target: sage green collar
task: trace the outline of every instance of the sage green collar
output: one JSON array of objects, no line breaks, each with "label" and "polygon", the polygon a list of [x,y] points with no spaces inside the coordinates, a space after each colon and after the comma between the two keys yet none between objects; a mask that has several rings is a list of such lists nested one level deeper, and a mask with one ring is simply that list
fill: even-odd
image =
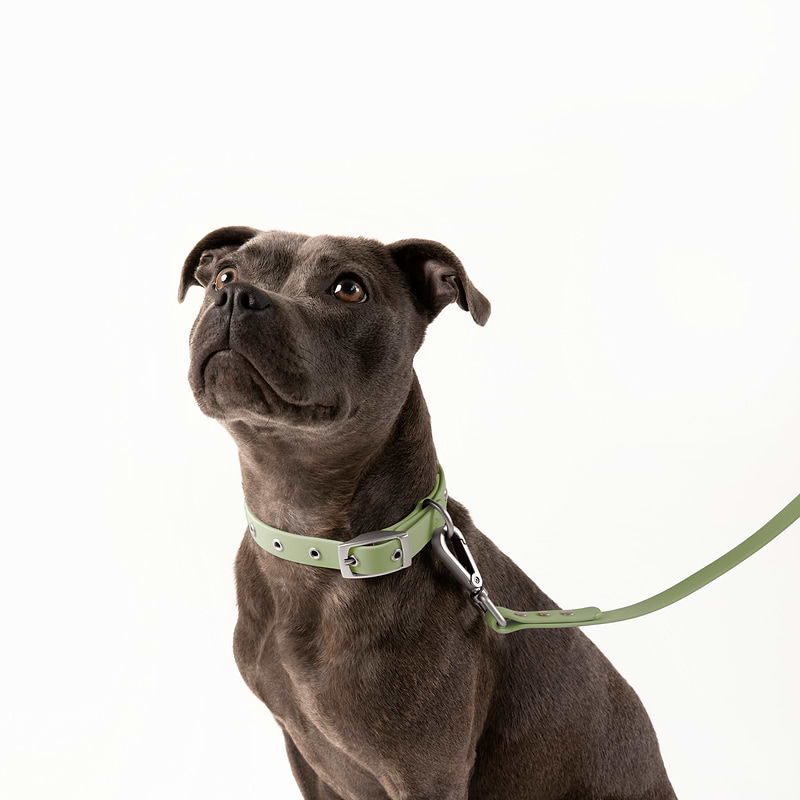
[{"label": "sage green collar", "polygon": [[250,536],[261,548],[277,557],[302,564],[340,570],[345,578],[361,578],[374,577],[398,571],[411,565],[413,559],[430,541],[436,528],[445,523],[436,509],[426,504],[429,499],[446,508],[447,492],[443,470],[440,466],[433,490],[415,506],[411,513],[395,524],[380,531],[369,532],[342,543],[327,539],[290,533],[273,527],[261,521],[244,502]]},{"label": "sage green collar", "polygon": [[594,606],[570,610],[556,609],[520,611],[494,605],[490,600],[477,567],[464,538],[452,522],[446,509],[447,493],[443,471],[440,467],[433,491],[418,503],[410,514],[399,522],[382,530],[365,533],[344,543],[285,532],[261,522],[245,503],[250,535],[260,547],[278,557],[298,563],[340,570],[344,578],[369,578],[396,572],[411,565],[413,559],[437,533],[433,546],[450,572],[470,593],[471,600],[484,614],[487,625],[495,632],[505,634],[532,628],[559,628],[602,624],[626,620],[652,613],[680,600],[719,577],[758,551],[800,518],[800,494],[753,535],[713,562],[677,584],[639,603],[605,612]]}]

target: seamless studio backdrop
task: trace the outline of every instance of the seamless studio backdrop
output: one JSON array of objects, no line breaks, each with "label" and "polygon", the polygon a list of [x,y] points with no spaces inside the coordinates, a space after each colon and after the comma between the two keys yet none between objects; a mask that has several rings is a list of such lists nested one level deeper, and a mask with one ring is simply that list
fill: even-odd
[{"label": "seamless studio backdrop", "polygon": [[[763,1],[729,3],[334,4],[46,4],[10,10],[3,53],[7,118],[3,131],[5,218],[3,509],[0,795],[7,798],[298,798],[277,725],[237,674],[230,645],[236,614],[231,561],[245,528],[236,452],[225,432],[196,409],[186,381],[188,332],[201,298],[195,289],[182,307],[175,302],[180,263],[207,231],[228,224],[395,239],[412,235],[440,240],[457,253],[494,310],[484,330],[453,306],[433,324],[416,362],[452,494],[470,508],[476,523],[562,605],[610,607],[638,600],[685,577],[752,533],[800,491],[800,269],[800,115],[797,5]],[[800,652],[795,615],[800,533],[796,526],[748,562],[696,595],[651,617],[587,631],[639,693],[654,721],[670,776],[681,800],[796,799]]]}]

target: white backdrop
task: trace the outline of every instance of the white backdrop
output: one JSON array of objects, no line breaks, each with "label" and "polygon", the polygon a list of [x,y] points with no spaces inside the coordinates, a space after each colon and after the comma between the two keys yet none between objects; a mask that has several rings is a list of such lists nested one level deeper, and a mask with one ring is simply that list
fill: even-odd
[{"label": "white backdrop", "polygon": [[[244,524],[236,452],[223,430],[196,410],[186,381],[188,332],[200,299],[195,290],[181,307],[174,300],[181,260],[206,231],[228,224],[397,239],[408,235],[439,239],[456,252],[494,308],[485,330],[452,307],[437,320],[417,361],[450,487],[485,531],[563,605],[611,607],[640,599],[677,581],[745,538],[800,491],[800,319],[800,118],[796,4],[759,1],[730,3],[324,4],[46,4],[12,12],[6,36],[5,206],[3,508],[0,794],[9,798],[298,798],[276,724],[239,678],[230,649],[235,612],[232,561]],[[797,799],[800,648],[797,639],[798,526],[704,591],[652,617],[587,631],[645,700],[680,800]],[[495,498],[511,493],[527,500],[528,517]]]}]

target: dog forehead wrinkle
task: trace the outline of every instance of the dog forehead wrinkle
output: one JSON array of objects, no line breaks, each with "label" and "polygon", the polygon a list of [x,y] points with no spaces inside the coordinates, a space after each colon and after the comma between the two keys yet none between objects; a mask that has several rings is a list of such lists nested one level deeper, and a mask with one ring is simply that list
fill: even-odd
[{"label": "dog forehead wrinkle", "polygon": [[284,284],[296,265],[298,253],[303,244],[309,237],[305,235],[279,231],[269,231],[255,237],[246,243],[238,252],[239,257],[271,288],[278,289]]},{"label": "dog forehead wrinkle", "polygon": [[380,267],[383,263],[381,256],[385,251],[385,246],[378,241],[361,237],[348,237],[342,236],[320,235],[309,239],[304,242],[298,254],[298,258],[306,262],[321,266],[344,263],[356,263]]}]

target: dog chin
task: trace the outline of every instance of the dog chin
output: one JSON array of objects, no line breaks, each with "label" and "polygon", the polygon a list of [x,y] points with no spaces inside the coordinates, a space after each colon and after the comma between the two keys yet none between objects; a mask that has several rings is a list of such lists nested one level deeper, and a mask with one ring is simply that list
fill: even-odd
[{"label": "dog chin", "polygon": [[219,420],[230,421],[240,420],[282,422],[289,425],[314,426],[334,421],[338,416],[337,407],[317,404],[295,404],[281,397],[246,357],[234,351],[224,350],[212,354],[203,365],[193,387],[196,400],[201,409],[206,415]]}]

